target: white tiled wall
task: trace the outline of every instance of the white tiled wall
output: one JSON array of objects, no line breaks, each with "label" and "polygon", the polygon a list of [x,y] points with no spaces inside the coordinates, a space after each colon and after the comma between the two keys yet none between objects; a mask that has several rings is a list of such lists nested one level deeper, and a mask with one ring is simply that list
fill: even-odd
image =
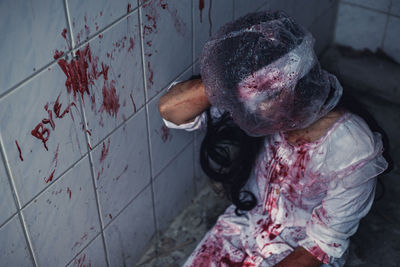
[{"label": "white tiled wall", "polygon": [[[165,129],[158,111],[157,101],[172,81],[187,79],[198,72],[198,57],[207,38],[226,22],[252,11],[272,9],[282,9],[294,16],[315,34],[317,51],[322,51],[331,42],[337,2],[328,0],[297,1],[293,0],[204,0],[204,7],[201,0],[120,0],[116,1],[74,0],[6,0],[0,2],[0,57],[0,216],[0,266],[132,266],[139,258],[156,232],[165,229],[170,221],[187,205],[205,181],[198,162],[198,155],[202,134]],[[387,31],[387,35],[397,36],[394,32]],[[388,23],[398,24],[397,19]]]},{"label": "white tiled wall", "polygon": [[400,26],[400,0],[341,0],[339,6],[335,36],[335,42],[342,45],[350,46],[356,49],[367,49],[374,51],[381,49],[400,63],[400,50],[399,46]]}]

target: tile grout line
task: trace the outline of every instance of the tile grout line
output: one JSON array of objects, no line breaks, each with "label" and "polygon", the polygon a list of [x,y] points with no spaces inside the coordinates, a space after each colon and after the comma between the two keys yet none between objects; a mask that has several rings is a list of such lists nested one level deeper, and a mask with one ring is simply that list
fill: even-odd
[{"label": "tile grout line", "polygon": [[383,51],[384,44],[386,37],[389,21],[390,15],[389,15],[391,11],[392,6],[392,2],[390,0],[389,9],[389,14],[386,15],[386,19],[385,24],[383,35],[380,45],[380,46]]},{"label": "tile grout line", "polygon": [[73,47],[75,47],[75,42],[74,37],[72,31],[72,25],[71,18],[69,10],[68,0],[64,0],[64,6],[65,14],[67,22],[68,32],[70,39],[70,50],[73,50]]},{"label": "tile grout line", "polygon": [[0,152],[2,156],[3,160],[3,163],[6,170],[7,176],[9,181],[9,185],[13,195],[17,210],[17,215],[19,219],[25,239],[26,240],[30,256],[35,266],[38,266],[38,264],[36,256],[33,249],[33,245],[29,235],[25,219],[22,213],[21,203],[18,194],[14,180],[12,176],[12,174],[11,169],[6,156],[5,149],[3,145],[3,141],[1,133],[0,134]]},{"label": "tile grout line", "polygon": [[153,220],[155,235],[155,239],[156,247],[155,245],[156,260],[158,257],[158,244],[160,239],[156,214],[155,200],[155,196],[153,182],[152,159],[152,153],[151,148],[152,148],[150,140],[150,125],[149,118],[148,103],[150,102],[148,98],[147,82],[145,62],[144,47],[144,38],[142,26],[143,21],[142,16],[142,7],[140,7],[138,12],[140,44],[141,50],[142,65],[143,85],[145,92],[145,117],[147,134],[148,156],[149,163],[150,179],[150,186],[152,206],[152,210]]},{"label": "tile grout line", "polygon": [[380,10],[376,9],[361,5],[345,1],[341,1],[343,4],[364,9],[378,13],[383,14],[400,18],[400,15],[398,15],[390,13],[390,10],[385,12],[385,11]]},{"label": "tile grout line", "polygon": [[[84,124],[86,145],[87,152],[88,156],[92,181],[97,210],[97,213],[100,225],[100,232],[102,239],[103,246],[104,250],[105,258],[107,266],[110,266],[109,262],[109,258],[107,254],[107,249],[104,235],[103,226],[104,224],[101,211],[100,204],[99,196],[97,190],[96,180],[95,175],[92,154],[90,151],[90,142],[87,125],[86,113],[84,109],[82,103],[83,101],[82,96],[79,100],[80,106],[82,111],[81,118]],[[76,254],[73,258],[72,260],[78,255],[80,254]],[[99,144],[103,142],[99,142]],[[106,137],[104,140],[107,139]]]}]

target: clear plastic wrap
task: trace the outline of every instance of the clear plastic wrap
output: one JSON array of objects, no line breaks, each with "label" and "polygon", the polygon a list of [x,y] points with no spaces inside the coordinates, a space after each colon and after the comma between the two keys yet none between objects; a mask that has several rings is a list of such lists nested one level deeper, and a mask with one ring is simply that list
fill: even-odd
[{"label": "clear plastic wrap", "polygon": [[207,97],[212,105],[229,112],[236,123],[250,135],[261,136],[276,132],[305,128],[334,108],[340,98],[342,91],[340,84],[334,76],[321,69],[313,49],[314,40],[311,34],[282,12],[260,12],[247,15],[233,22],[224,25],[205,45],[200,60],[201,75],[205,85]]}]

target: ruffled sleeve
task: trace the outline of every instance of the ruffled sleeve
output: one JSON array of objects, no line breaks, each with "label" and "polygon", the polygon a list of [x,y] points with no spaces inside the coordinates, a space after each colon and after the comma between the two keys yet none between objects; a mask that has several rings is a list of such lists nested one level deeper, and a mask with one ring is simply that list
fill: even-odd
[{"label": "ruffled sleeve", "polygon": [[328,263],[333,258],[340,258],[349,246],[349,239],[356,231],[360,221],[369,211],[374,200],[376,181],[376,176],[383,172],[387,167],[387,163],[382,155],[382,142],[379,134],[371,132],[369,128],[361,118],[355,115],[350,115],[349,119],[344,122],[327,138],[324,150],[324,162],[321,167],[321,173],[329,181],[327,193],[321,204],[314,208],[311,217],[307,223],[306,228],[307,237],[298,244],[302,246],[324,263]]},{"label": "ruffled sleeve", "polygon": [[[177,125],[169,121],[162,118],[164,123],[166,127],[174,129],[182,129],[188,131],[192,131],[204,128],[206,124],[207,118],[206,112],[202,112],[202,113],[195,117],[195,119],[191,122],[183,124]],[[212,118],[218,118],[224,113],[222,110],[215,107],[211,107],[210,112]],[[172,87],[178,83],[180,81],[176,81],[171,83],[167,89],[168,92]]]}]

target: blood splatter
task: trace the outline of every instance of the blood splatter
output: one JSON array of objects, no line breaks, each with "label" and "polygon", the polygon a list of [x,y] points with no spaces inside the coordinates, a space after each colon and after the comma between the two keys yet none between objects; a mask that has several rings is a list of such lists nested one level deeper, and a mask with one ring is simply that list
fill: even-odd
[{"label": "blood splatter", "polygon": [[51,110],[47,110],[48,112],[49,118],[47,119],[42,119],[42,123],[45,124],[49,124],[49,122],[53,130],[55,129],[55,124],[52,117],[52,112]]},{"label": "blood splatter", "polygon": [[66,115],[65,114],[69,113],[71,105],[76,107],[75,103],[73,102],[68,105],[62,113],[61,111],[62,103],[61,105],[59,101],[60,95],[61,94],[59,94],[56,100],[56,101],[53,106],[54,113],[55,113],[57,118],[62,118]]},{"label": "blood splatter", "polygon": [[63,51],[55,50],[55,52],[53,57],[56,61],[58,59],[64,55],[64,52]]},{"label": "blood splatter", "polygon": [[127,8],[127,13],[130,13],[131,11],[131,5],[132,4],[128,3]]},{"label": "blood splatter", "polygon": [[136,113],[136,107],[135,103],[133,99],[132,93],[130,93],[130,97],[134,108],[134,112]]},{"label": "blood splatter", "polygon": [[86,130],[86,131],[89,135],[90,137],[91,135],[91,131],[90,130]]},{"label": "blood splatter", "polygon": [[59,144],[58,143],[56,150],[55,154],[54,152],[53,162],[52,160],[53,164],[55,161],[55,167],[57,167],[58,163],[59,148]]},{"label": "blood splatter", "polygon": [[128,52],[132,51],[134,47],[134,41],[132,37],[131,36],[129,40],[130,44],[130,45],[128,49]]},{"label": "blood splatter", "polygon": [[51,173],[49,177],[44,179],[46,184],[47,183],[48,183],[52,181],[54,175],[55,169],[51,172]]},{"label": "blood splatter", "polygon": [[19,153],[19,157],[22,162],[23,160],[21,149],[19,145],[17,140],[15,140],[15,143],[17,147]]},{"label": "blood splatter", "polygon": [[110,143],[110,139],[108,139],[108,142],[106,147],[104,140],[102,144],[102,149],[100,158],[100,162],[103,162],[104,160],[107,156],[109,151]]},{"label": "blood splatter", "polygon": [[67,30],[68,29],[64,28],[61,34],[64,39],[68,38],[67,37],[66,34],[67,36]]},{"label": "blood splatter", "polygon": [[123,170],[121,174],[120,174],[115,178],[114,179],[115,181],[119,180],[120,177],[125,173],[126,173],[126,172],[128,169],[128,165],[126,165]]},{"label": "blood splatter", "polygon": [[40,123],[31,131],[31,135],[41,140],[46,150],[48,151],[48,148],[46,143],[48,140],[50,135],[50,131],[49,129],[44,127],[42,123]]},{"label": "blood splatter", "polygon": [[76,52],[77,57],[68,62],[64,59],[58,60],[58,65],[60,66],[67,78],[65,84],[68,93],[74,92],[73,93],[75,99],[76,94],[81,94],[82,100],[85,93],[90,94],[89,89],[89,84],[93,84],[93,77],[88,77],[88,71],[89,63],[91,60],[91,53],[89,45],[86,45],[86,47]]},{"label": "blood splatter", "polygon": [[69,195],[69,199],[71,199],[71,195],[72,193],[69,187],[67,187],[67,194]]},{"label": "blood splatter", "polygon": [[160,130],[161,130],[161,138],[164,143],[167,141],[172,139],[172,135],[170,134],[170,130],[166,126],[162,126]]},{"label": "blood splatter", "polygon": [[204,8],[205,4],[204,6],[204,0],[199,0],[199,4],[200,18],[200,23],[202,23],[202,12]]},{"label": "blood splatter", "polygon": [[151,70],[151,65],[150,60],[147,65],[149,74],[149,78],[148,79],[149,81],[153,86],[154,82],[153,77],[154,79],[154,73],[152,69]]},{"label": "blood splatter", "polygon": [[109,218],[112,219],[113,218],[111,214],[108,214]]},{"label": "blood splatter", "polygon": [[100,109],[100,112],[106,111],[110,116],[116,117],[120,107],[119,101],[119,97],[116,93],[116,89],[113,83],[114,82],[112,82],[109,87],[111,87],[108,89],[105,85],[102,90],[103,100],[103,101],[102,105]]},{"label": "blood splatter", "polygon": [[109,67],[108,65],[105,65],[102,61],[101,65],[102,69],[101,72],[98,73],[98,76],[103,75],[105,81],[109,80],[108,79],[108,75]]}]

